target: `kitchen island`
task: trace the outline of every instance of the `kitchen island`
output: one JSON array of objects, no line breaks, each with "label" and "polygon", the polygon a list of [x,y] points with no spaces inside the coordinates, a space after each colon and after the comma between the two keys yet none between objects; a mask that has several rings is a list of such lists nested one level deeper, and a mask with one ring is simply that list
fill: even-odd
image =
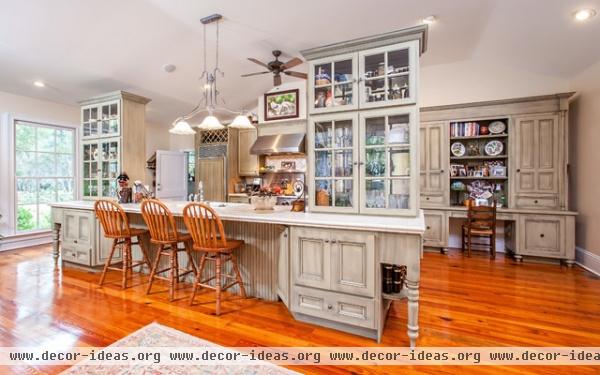
[{"label": "kitchen island", "polygon": [[[408,299],[408,336],[413,347],[418,336],[418,309],[420,266],[424,220],[422,212],[416,218],[318,213],[291,212],[289,207],[277,206],[273,211],[255,211],[249,204],[212,202],[212,206],[223,220],[228,238],[243,239],[246,243],[237,255],[247,295],[273,301],[281,299],[296,319],[380,340],[384,329],[387,312],[392,300]],[[103,265],[109,252],[111,241],[105,238],[94,214],[92,201],[52,203],[53,235],[54,241],[53,248],[55,260],[61,259],[64,265],[74,265],[94,269]],[[404,287],[399,293],[383,294],[381,264],[391,264],[407,267]],[[123,204],[133,227],[145,227],[138,204]],[[181,213],[187,202],[171,201],[166,203],[175,216],[178,228],[186,232]],[[134,256],[140,256],[139,249],[134,249]]]}]

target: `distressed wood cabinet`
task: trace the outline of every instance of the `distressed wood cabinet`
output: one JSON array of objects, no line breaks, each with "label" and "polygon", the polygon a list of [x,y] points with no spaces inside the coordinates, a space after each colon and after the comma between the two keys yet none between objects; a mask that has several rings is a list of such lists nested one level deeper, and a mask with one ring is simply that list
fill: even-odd
[{"label": "distressed wood cabinet", "polygon": [[424,246],[437,247],[443,248],[447,246],[448,238],[448,219],[445,212],[441,211],[427,211],[424,216],[426,229],[423,236]]},{"label": "distressed wood cabinet", "polygon": [[433,122],[431,123],[422,123],[419,130],[420,140],[420,185],[421,197],[420,202],[422,207],[433,206],[444,206],[448,205],[448,178],[449,162],[448,155],[443,151],[449,149],[449,140],[447,123],[441,122]]},{"label": "distressed wood cabinet", "polygon": [[257,138],[257,129],[241,129],[238,133],[238,172],[239,176],[259,176],[259,157],[250,153],[250,150]]}]

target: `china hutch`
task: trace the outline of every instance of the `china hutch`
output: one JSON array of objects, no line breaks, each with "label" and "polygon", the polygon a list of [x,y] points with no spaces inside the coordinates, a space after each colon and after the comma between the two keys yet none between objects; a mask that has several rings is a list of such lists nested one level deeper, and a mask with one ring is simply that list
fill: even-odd
[{"label": "china hutch", "polygon": [[145,105],[151,100],[146,98],[123,91],[117,91],[78,102],[81,106],[81,159],[82,199],[96,199],[104,197],[115,197],[117,188],[116,177],[123,171],[128,173],[132,184],[135,180],[145,181]]},{"label": "china hutch", "polygon": [[450,219],[467,217],[465,203],[470,200],[478,204],[489,204],[496,201],[498,219],[504,221],[505,247],[519,262],[524,256],[560,259],[571,265],[575,258],[575,212],[569,211],[568,196],[568,139],[569,133],[568,118],[569,100],[574,93],[562,93],[551,95],[425,108],[421,108],[420,141],[420,203],[425,213],[426,230],[424,234],[424,243],[426,247],[444,248],[449,246]]}]

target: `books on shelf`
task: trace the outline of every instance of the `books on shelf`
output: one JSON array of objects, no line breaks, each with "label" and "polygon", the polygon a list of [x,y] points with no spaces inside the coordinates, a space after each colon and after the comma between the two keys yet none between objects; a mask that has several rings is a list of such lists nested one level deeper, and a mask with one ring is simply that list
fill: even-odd
[{"label": "books on shelf", "polygon": [[476,122],[454,122],[450,124],[450,137],[465,137],[476,136],[480,135],[480,124]]}]

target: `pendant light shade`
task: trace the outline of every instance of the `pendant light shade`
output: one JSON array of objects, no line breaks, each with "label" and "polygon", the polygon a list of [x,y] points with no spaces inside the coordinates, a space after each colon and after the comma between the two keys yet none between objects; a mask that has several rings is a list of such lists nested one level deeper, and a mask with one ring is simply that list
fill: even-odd
[{"label": "pendant light shade", "polygon": [[229,127],[233,128],[244,129],[250,129],[254,128],[254,127],[247,116],[242,115],[238,115],[229,126]]},{"label": "pendant light shade", "polygon": [[179,121],[168,131],[172,134],[181,135],[192,135],[196,133],[187,122],[182,120],[183,121]]},{"label": "pendant light shade", "polygon": [[199,129],[204,130],[216,130],[223,129],[224,127],[216,117],[212,115],[207,115],[203,120],[201,124],[197,126]]}]

